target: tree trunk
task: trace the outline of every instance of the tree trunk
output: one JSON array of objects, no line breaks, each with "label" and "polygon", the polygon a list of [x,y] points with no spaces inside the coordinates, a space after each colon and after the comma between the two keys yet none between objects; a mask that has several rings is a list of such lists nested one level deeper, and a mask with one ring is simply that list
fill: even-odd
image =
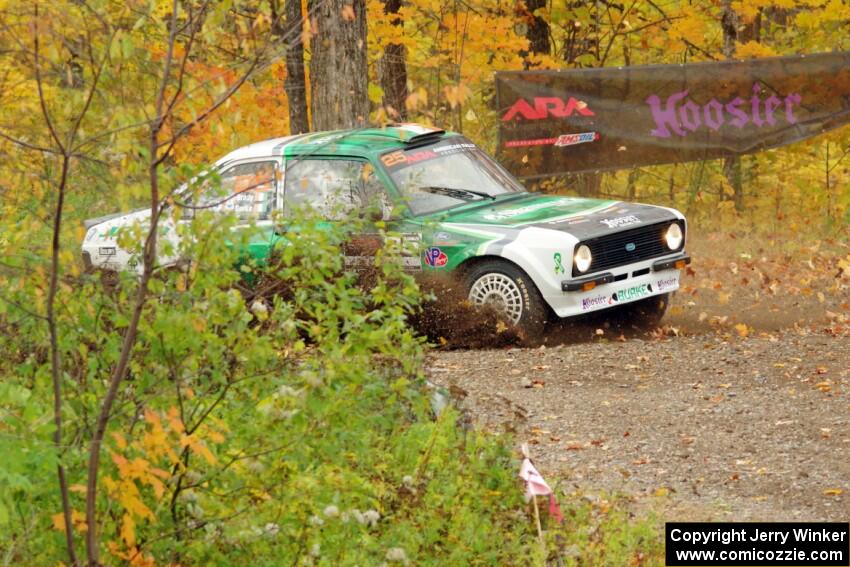
[{"label": "tree trunk", "polygon": [[[546,7],[547,0],[526,0],[528,24],[527,30],[525,35],[529,42],[530,53],[535,54],[549,54],[551,49],[550,38],[550,30],[548,22],[542,17],[538,15],[534,15],[535,10]],[[528,61],[525,66],[528,67]]]},{"label": "tree trunk", "polygon": [[276,1],[272,3],[273,20],[275,28],[274,32],[286,42],[286,66],[287,74],[284,84],[289,110],[290,134],[309,132],[309,127],[304,59],[304,51],[302,37],[302,25],[303,17],[301,0],[284,0],[285,22],[281,24],[281,20],[277,12],[279,6]]},{"label": "tree trunk", "polygon": [[[728,59],[734,57],[738,38],[739,17],[731,6],[731,0],[724,0],[721,18],[721,25],[723,33],[723,54]],[[742,179],[741,158],[737,156],[724,158],[723,172],[733,192],[735,207],[739,212],[743,210],[743,186]],[[721,199],[726,198],[722,194]]]},{"label": "tree trunk", "polygon": [[[391,43],[386,46],[383,55],[379,61],[377,69],[380,83],[383,93],[382,103],[389,115],[394,119],[407,120],[406,100],[408,94],[407,87],[406,48],[400,44]],[[401,5],[401,0],[384,0],[384,11],[393,26],[403,27],[403,21],[399,13]]]},{"label": "tree trunk", "polygon": [[311,10],[315,15],[317,30],[311,41],[311,53],[310,72],[312,119],[314,131],[360,127],[368,121],[369,103],[367,90],[368,72],[366,57],[366,33],[365,0],[329,0],[325,1],[311,0]]}]

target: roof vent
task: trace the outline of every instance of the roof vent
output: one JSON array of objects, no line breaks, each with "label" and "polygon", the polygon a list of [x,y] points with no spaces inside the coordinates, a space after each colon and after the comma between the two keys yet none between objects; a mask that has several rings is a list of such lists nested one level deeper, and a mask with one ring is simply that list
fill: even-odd
[{"label": "roof vent", "polygon": [[445,130],[429,126],[413,123],[391,123],[385,125],[384,129],[388,135],[394,137],[407,144],[415,143],[433,137],[438,137],[445,133]]}]

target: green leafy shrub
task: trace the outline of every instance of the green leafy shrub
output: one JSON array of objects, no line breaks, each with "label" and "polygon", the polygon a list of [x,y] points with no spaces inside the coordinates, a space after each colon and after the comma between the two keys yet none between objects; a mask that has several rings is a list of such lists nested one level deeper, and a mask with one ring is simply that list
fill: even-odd
[{"label": "green leafy shrub", "polygon": [[[279,564],[282,558],[305,564],[376,564],[386,560],[424,564],[520,564],[530,542],[509,449],[501,440],[459,428],[455,411],[446,409],[435,420],[423,376],[425,345],[406,323],[421,299],[416,283],[395,260],[394,239],[377,255],[368,290],[356,285],[357,275],[346,270],[340,248],[344,235],[338,227],[306,220],[281,249],[278,262],[265,267],[238,260],[239,240],[257,237],[258,232],[232,233],[233,220],[201,214],[183,226],[182,253],[194,259],[187,271],[165,271],[152,281],[129,371],[112,415],[106,440],[98,494],[104,557],[107,562],[204,564],[221,563]],[[47,338],[37,319],[23,317],[12,323],[14,339],[1,343],[6,353],[18,348],[18,358],[3,365],[3,446],[18,459],[0,466],[5,483],[0,502],[24,522],[2,521],[12,540],[0,541],[0,548],[16,563],[42,564],[63,560],[62,519],[52,471],[57,455],[49,442],[49,413]],[[114,287],[104,288],[94,275],[68,281],[60,293],[61,350],[66,374],[66,443],[60,455],[69,473],[75,533],[83,532],[85,445],[108,374],[115,361],[137,283],[133,276],[123,275]],[[288,293],[247,299],[236,288],[248,288],[251,273],[287,282]],[[16,289],[17,299],[24,303],[37,289],[23,285]]]}]

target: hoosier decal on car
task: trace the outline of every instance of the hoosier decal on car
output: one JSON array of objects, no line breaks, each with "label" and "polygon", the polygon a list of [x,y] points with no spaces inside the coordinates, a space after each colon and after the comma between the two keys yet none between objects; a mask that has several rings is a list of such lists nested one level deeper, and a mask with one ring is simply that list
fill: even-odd
[{"label": "hoosier decal on car", "polygon": [[604,224],[610,228],[616,228],[633,224],[637,224],[641,222],[639,218],[634,215],[629,215],[625,216],[609,219],[603,219],[598,222]]},{"label": "hoosier decal on car", "polygon": [[437,247],[430,247],[425,252],[425,261],[428,266],[437,268],[444,267],[447,263],[449,257]]},{"label": "hoosier decal on car", "polygon": [[626,301],[647,296],[653,292],[651,284],[642,284],[618,291],[611,296],[611,302]]},{"label": "hoosier decal on car", "polygon": [[609,305],[612,301],[607,295],[598,295],[600,296],[586,298],[582,299],[582,310],[585,311],[596,307],[605,306]]}]

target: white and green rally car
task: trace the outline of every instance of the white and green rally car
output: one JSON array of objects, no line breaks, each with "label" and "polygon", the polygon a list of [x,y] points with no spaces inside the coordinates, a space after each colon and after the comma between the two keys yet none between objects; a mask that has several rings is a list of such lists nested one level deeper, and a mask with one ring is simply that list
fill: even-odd
[{"label": "white and green rally car", "polygon": [[[572,317],[614,307],[643,315],[654,323],[664,312],[669,294],[679,287],[680,271],[690,260],[685,247],[686,220],[674,209],[616,201],[545,195],[526,191],[512,175],[470,141],[458,134],[407,123],[380,128],[306,134],[266,140],[234,151],[215,163],[226,198],[221,198],[221,189],[207,200],[207,208],[236,214],[247,226],[260,227],[259,234],[252,237],[248,253],[262,260],[287,239],[276,219],[301,206],[310,205],[333,222],[371,203],[379,203],[390,228],[421,248],[420,256],[407,258],[406,265],[424,274],[451,273],[461,277],[472,303],[494,305],[529,334],[538,334],[547,319]],[[86,220],[87,233],[81,249],[87,267],[109,270],[139,269],[133,257],[116,243],[119,228],[147,219],[147,210]],[[177,262],[179,258],[159,258],[163,265]],[[176,238],[174,230],[166,230],[166,238]],[[353,239],[369,239],[371,235],[352,235]],[[205,205],[203,193],[195,205]]]}]

